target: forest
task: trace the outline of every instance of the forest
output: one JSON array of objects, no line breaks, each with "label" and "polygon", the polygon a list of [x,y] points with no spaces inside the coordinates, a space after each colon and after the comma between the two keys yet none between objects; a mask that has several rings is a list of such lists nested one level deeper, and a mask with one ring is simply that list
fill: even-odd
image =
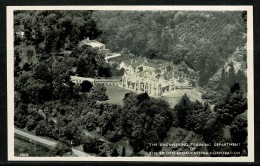
[{"label": "forest", "polygon": [[[147,143],[182,142],[207,143],[236,142],[242,145],[238,147],[220,147],[210,146],[205,149],[197,148],[196,151],[207,151],[212,156],[223,156],[212,152],[224,151],[237,152],[241,154],[232,154],[228,156],[247,156],[247,116],[246,77],[243,70],[235,71],[232,60],[229,65],[229,70],[222,69],[226,61],[230,58],[237,48],[244,47],[246,42],[243,36],[246,32],[245,12],[202,12],[160,11],[149,12],[141,11],[127,12],[117,11],[14,11],[14,54],[15,100],[14,121],[16,127],[32,132],[39,136],[47,137],[60,142],[59,146],[55,149],[57,155],[61,150],[82,145],[85,152],[100,156],[147,156],[148,152],[189,150],[189,148],[178,147],[174,149],[167,147],[151,146]],[[199,86],[209,89],[203,96],[211,102],[201,103],[197,101],[191,101],[186,93],[174,108],[170,108],[168,103],[161,99],[150,97],[147,93],[139,94],[129,93],[125,94],[122,105],[103,103],[98,102],[107,100],[106,88],[102,85],[92,85],[88,80],[79,85],[75,84],[70,80],[70,76],[75,75],[86,77],[110,77],[117,76],[118,72],[104,61],[104,54],[88,46],[79,46],[78,42],[88,37],[101,41],[112,51],[119,51],[126,50],[135,56],[142,56],[152,59],[171,61],[175,64],[184,62],[190,67],[200,72]],[[132,150],[130,155],[128,147],[124,146],[121,152],[117,150],[121,141],[129,142]],[[220,69],[219,79],[211,80],[212,76]],[[246,61],[246,53],[241,49],[243,57],[241,61]],[[214,106],[213,110],[209,107],[213,102]],[[25,32],[22,36],[20,32]]]},{"label": "forest", "polygon": [[246,12],[232,11],[226,12],[202,11],[204,12],[185,11],[98,11],[93,13],[93,18],[97,21],[97,26],[103,33],[97,38],[106,44],[108,48],[114,51],[119,51],[125,48],[135,55],[142,56],[153,59],[162,59],[167,61],[171,61],[175,64],[178,64],[184,61],[188,66],[200,72],[199,86],[206,86],[209,80],[213,75],[219,69],[238,47],[243,47],[247,39],[242,37],[246,34]]}]

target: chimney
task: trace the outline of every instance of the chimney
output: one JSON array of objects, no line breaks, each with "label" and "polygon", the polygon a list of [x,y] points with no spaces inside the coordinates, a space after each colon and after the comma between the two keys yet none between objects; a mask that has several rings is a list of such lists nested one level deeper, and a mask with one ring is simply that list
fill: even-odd
[{"label": "chimney", "polygon": [[131,59],[131,65],[133,63],[133,59]]}]

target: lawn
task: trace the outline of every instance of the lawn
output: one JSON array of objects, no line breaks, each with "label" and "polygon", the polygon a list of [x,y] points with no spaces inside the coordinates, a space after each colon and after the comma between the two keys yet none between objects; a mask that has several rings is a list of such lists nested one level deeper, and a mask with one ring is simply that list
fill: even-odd
[{"label": "lawn", "polygon": [[[175,108],[173,107],[181,100],[182,96],[186,93],[190,99],[190,100],[194,101],[199,100],[197,101],[203,102],[203,100],[201,98],[201,93],[194,90],[189,90],[183,89],[185,90],[177,90],[171,93],[161,97],[163,99],[169,102],[171,108]],[[107,102],[111,104],[118,104],[123,105],[123,100],[125,93],[134,92],[117,86],[105,86],[107,89],[106,93],[108,96],[109,100],[104,101],[100,101],[100,103],[105,103]]]},{"label": "lawn", "polygon": [[194,90],[188,90],[184,89],[186,90],[177,90],[173,92],[172,93],[161,97],[161,98],[169,102],[171,108],[174,108],[175,105],[178,104],[184,94],[186,93],[190,99],[190,100],[194,101],[198,100],[199,102],[203,102],[203,100],[201,98],[201,93]]},{"label": "lawn", "polygon": [[123,105],[123,99],[126,93],[132,92],[134,92],[129,90],[113,85],[115,86],[105,86],[107,89],[106,93],[108,96],[109,100],[103,101],[104,103],[107,102],[113,104],[118,104]]}]

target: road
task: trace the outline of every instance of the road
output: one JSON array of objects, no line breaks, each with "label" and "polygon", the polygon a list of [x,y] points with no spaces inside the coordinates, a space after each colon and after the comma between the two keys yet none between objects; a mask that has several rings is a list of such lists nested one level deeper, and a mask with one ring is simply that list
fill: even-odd
[{"label": "road", "polygon": [[73,148],[72,149],[73,154],[79,157],[91,157],[89,156],[93,157],[95,156],[91,156],[91,155],[86,153]]},{"label": "road", "polygon": [[[45,139],[39,137],[28,133],[15,128],[14,130],[15,134],[17,134],[32,140],[39,142],[52,147],[56,147],[55,146],[57,143],[56,142]],[[79,157],[88,157],[92,155],[86,153],[73,148],[71,148],[74,155],[78,156]]]},{"label": "road", "polygon": [[15,133],[22,136],[30,139],[44,144],[52,147],[56,147],[54,146],[58,143],[51,141],[47,140],[36,136],[25,132],[15,128],[14,131]]},{"label": "road", "polygon": [[[96,136],[91,133],[87,131],[84,131],[85,135],[91,137],[91,138],[95,138]],[[108,143],[112,143],[102,138],[98,138],[97,140]]]}]

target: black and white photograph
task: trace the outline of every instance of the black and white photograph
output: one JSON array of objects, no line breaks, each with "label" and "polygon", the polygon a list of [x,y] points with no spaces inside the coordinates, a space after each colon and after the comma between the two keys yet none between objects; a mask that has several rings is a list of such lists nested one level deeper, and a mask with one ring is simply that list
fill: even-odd
[{"label": "black and white photograph", "polygon": [[249,162],[254,161],[254,130],[253,65],[253,8],[249,6],[225,6],[221,7],[207,6],[126,6],[63,6],[15,6],[7,7],[8,21],[7,58],[8,74],[8,160],[47,160],[122,161],[210,161]]}]

